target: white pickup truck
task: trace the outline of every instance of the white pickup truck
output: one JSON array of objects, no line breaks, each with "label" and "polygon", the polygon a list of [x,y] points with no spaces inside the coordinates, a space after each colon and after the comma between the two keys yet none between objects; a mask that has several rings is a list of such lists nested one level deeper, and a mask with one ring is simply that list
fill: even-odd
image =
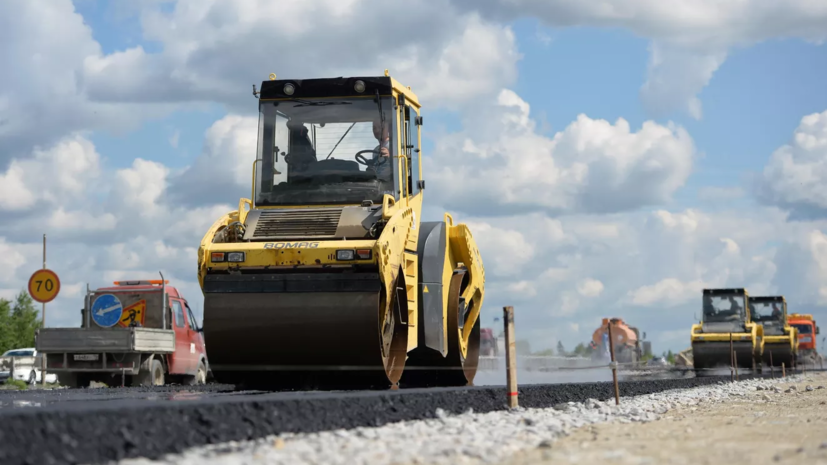
[{"label": "white pickup truck", "polygon": [[[10,378],[26,382],[31,385],[41,382],[42,378],[41,363],[41,356],[34,347],[8,350],[0,356],[0,382],[4,382]],[[56,383],[57,379],[55,373],[46,373],[46,383]]]}]

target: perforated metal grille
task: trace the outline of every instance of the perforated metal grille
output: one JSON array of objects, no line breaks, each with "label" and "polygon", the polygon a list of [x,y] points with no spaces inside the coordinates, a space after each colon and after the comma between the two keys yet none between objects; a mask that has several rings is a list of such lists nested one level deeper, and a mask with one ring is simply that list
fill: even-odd
[{"label": "perforated metal grille", "polygon": [[323,209],[281,210],[262,210],[252,239],[284,239],[307,238],[329,238],[335,236],[342,210],[341,208],[327,208]]}]

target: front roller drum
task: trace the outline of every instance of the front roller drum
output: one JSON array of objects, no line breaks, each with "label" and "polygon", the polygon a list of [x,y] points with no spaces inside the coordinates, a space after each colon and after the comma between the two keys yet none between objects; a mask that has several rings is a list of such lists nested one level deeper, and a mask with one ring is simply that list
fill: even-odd
[{"label": "front roller drum", "polygon": [[765,342],[762,360],[764,364],[768,366],[781,367],[782,363],[788,368],[793,367],[794,355],[790,346],[789,343],[779,344],[770,344]]},{"label": "front roller drum", "polygon": [[240,388],[287,389],[339,389],[386,388],[398,382],[404,368],[407,345],[407,328],[402,317],[400,305],[405,305],[404,282],[398,283],[389,304],[377,275],[367,276],[314,274],[265,276],[251,282],[248,277],[228,277],[205,282],[204,329],[207,354],[216,381],[235,385]]},{"label": "front roller drum", "polygon": [[[729,342],[699,342],[692,342],[693,356],[693,363],[696,373],[712,370],[729,369],[732,365],[732,355]],[[753,369],[754,365],[754,357],[753,346],[751,342],[743,342],[739,341],[732,344],[732,349],[735,353],[738,367],[744,369]]]}]

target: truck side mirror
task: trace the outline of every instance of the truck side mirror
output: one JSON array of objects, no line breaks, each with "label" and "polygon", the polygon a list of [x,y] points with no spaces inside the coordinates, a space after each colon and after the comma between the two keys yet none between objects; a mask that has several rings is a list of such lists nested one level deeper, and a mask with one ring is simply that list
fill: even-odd
[{"label": "truck side mirror", "polygon": [[816,329],[816,335],[820,334],[820,327],[817,326]]}]

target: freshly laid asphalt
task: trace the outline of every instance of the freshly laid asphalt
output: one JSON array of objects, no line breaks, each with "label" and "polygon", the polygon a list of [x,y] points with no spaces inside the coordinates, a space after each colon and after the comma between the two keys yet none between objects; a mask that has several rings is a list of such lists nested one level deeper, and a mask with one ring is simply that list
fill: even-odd
[{"label": "freshly laid asphalt", "polygon": [[[132,457],[156,458],[196,446],[251,439],[285,432],[304,433],[363,426],[377,426],[398,421],[435,418],[437,408],[452,413],[493,411],[507,409],[506,388],[501,386],[417,389],[392,391],[234,392],[231,385],[207,385],[194,387],[119,388],[0,392],[0,465],[102,463]],[[522,385],[519,389],[519,405],[526,408],[543,408],[566,402],[582,402],[590,398],[606,400],[614,396],[612,384],[607,382]],[[729,375],[712,377],[626,381],[620,383],[620,395],[626,397],[682,388],[729,382]]]}]

